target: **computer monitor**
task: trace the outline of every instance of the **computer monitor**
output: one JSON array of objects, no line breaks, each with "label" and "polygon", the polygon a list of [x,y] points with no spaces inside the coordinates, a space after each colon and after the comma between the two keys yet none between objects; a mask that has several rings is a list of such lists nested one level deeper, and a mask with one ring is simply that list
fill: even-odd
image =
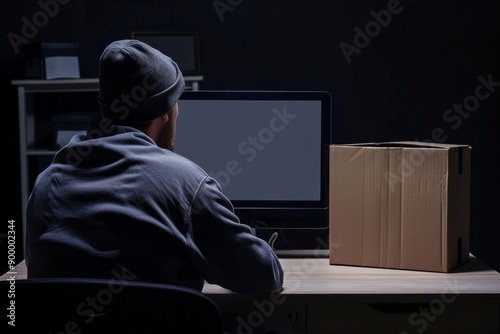
[{"label": "computer monitor", "polygon": [[199,33],[196,31],[131,31],[129,34],[131,38],[141,41],[157,49],[163,53],[170,56],[177,64],[185,76],[197,76],[202,74],[201,67]]},{"label": "computer monitor", "polygon": [[257,230],[280,231],[291,229],[307,230],[328,228],[329,148],[331,141],[331,97],[328,92],[320,91],[185,91],[179,101],[179,111],[175,144],[175,151],[195,162],[219,182],[225,195],[230,199],[241,222]]}]

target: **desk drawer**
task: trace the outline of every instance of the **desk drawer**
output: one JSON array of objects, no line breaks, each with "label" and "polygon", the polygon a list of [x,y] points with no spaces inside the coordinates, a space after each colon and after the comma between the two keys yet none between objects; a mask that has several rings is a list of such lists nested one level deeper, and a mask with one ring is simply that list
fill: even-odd
[{"label": "desk drawer", "polygon": [[322,304],[310,303],[307,309],[307,332],[316,334],[325,333],[380,333],[403,334],[423,333],[429,334],[433,333],[474,334],[486,333],[490,334],[499,333],[499,304],[495,303],[474,304],[470,303],[453,303],[447,304],[441,303],[425,304]]}]

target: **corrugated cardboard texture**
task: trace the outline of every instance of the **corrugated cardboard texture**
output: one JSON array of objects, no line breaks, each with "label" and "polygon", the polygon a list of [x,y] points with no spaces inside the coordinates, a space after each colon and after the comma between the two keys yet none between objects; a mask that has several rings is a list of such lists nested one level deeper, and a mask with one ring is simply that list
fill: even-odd
[{"label": "corrugated cardboard texture", "polygon": [[343,145],[330,145],[330,264],[339,264],[447,272],[468,259],[469,250],[470,146],[413,142],[392,142]]}]

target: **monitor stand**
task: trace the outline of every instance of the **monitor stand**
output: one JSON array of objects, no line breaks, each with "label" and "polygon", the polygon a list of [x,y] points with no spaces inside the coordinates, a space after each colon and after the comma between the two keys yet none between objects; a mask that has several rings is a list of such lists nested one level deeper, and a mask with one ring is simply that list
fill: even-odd
[{"label": "monitor stand", "polygon": [[329,257],[329,246],[328,233],[329,229],[327,228],[284,228],[280,229],[266,228],[260,228],[254,229],[255,235],[266,241],[275,251],[278,257],[285,258],[299,257],[310,258],[322,258]]}]

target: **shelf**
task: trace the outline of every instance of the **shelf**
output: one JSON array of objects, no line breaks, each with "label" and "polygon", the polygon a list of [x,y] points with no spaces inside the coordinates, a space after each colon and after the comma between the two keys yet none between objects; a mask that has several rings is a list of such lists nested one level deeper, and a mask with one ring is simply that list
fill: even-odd
[{"label": "shelf", "polygon": [[56,154],[57,152],[57,150],[49,149],[41,149],[36,148],[32,149],[27,149],[26,154],[28,156],[52,156]]},{"label": "shelf", "polygon": [[64,79],[46,80],[40,79],[28,80],[30,79],[22,80],[13,80],[12,85],[24,88],[25,93],[33,93],[56,92],[82,92],[99,91],[99,82],[97,78],[89,78],[87,79]]},{"label": "shelf", "polygon": [[[24,88],[25,93],[63,92],[90,92],[99,90],[99,82],[98,78],[84,78],[80,79],[55,79],[51,80],[39,79],[24,79],[12,80],[12,85]],[[198,82],[203,80],[203,76],[185,76],[184,78],[186,83],[187,89],[198,90],[199,88]]]}]

